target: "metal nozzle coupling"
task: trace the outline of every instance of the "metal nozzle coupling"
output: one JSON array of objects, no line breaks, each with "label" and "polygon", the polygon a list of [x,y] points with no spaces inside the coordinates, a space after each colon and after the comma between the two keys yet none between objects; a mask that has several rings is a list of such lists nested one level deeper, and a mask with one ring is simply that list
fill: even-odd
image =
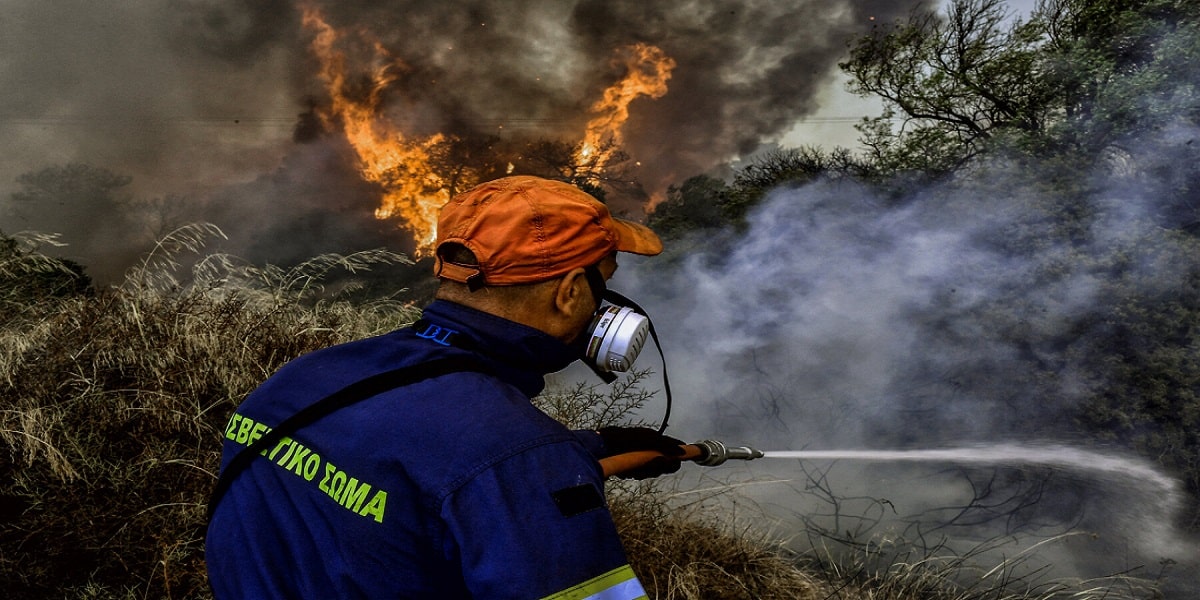
[{"label": "metal nozzle coupling", "polygon": [[761,458],[765,455],[762,451],[746,446],[729,447],[719,441],[713,440],[702,440],[693,444],[702,450],[701,456],[695,460],[696,463],[705,466],[717,466],[731,459],[742,460],[749,460]]}]

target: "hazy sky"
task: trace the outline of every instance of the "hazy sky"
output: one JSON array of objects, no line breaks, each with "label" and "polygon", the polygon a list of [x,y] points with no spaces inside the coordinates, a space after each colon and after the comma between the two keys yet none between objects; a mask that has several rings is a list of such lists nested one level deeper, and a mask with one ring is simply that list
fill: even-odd
[{"label": "hazy sky", "polygon": [[[858,133],[853,127],[863,116],[875,116],[883,110],[879,99],[858,97],[845,91],[845,78],[835,77],[823,86],[817,96],[817,109],[812,115],[799,118],[783,135],[779,143],[787,147],[794,147],[803,145],[838,146],[853,148],[857,145]],[[1007,5],[1015,17],[1026,17],[1035,7],[1038,0],[1007,0]]]}]

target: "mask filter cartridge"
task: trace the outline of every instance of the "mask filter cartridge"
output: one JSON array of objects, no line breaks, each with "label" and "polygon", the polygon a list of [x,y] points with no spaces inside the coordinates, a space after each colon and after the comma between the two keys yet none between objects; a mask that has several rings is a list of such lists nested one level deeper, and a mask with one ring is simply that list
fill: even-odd
[{"label": "mask filter cartridge", "polygon": [[649,333],[649,319],[628,307],[624,307],[605,302],[597,312],[590,327],[590,336],[585,353],[585,360],[593,365],[599,371],[625,372],[629,370],[644,345]]}]

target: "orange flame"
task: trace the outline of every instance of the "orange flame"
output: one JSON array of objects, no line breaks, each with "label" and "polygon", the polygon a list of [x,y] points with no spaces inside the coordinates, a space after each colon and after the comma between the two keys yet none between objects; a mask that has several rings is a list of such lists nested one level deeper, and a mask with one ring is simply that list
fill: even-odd
[{"label": "orange flame", "polygon": [[658,99],[667,93],[667,83],[677,63],[657,47],[642,43],[638,43],[619,50],[614,60],[624,66],[627,72],[626,76],[605,90],[602,98],[591,107],[591,112],[597,114],[588,122],[584,139],[577,153],[577,160],[586,171],[599,174],[622,142],[621,128],[629,117],[628,105],[640,95]]},{"label": "orange flame", "polygon": [[311,50],[321,63],[321,77],[325,83],[331,102],[328,112],[320,115],[327,125],[339,124],[358,157],[360,171],[365,180],[381,184],[384,194],[375,216],[382,219],[402,214],[417,243],[415,254],[421,256],[430,253],[436,238],[436,223],[439,208],[449,200],[447,187],[429,164],[429,149],[444,139],[440,133],[423,140],[409,140],[390,123],[379,118],[378,111],[384,89],[396,79],[395,69],[403,66],[378,43],[374,44],[375,61],[367,75],[369,86],[365,93],[350,94],[345,54],[334,47],[340,34],[326,22],[318,9],[310,5],[303,8],[303,25],[314,33]]},{"label": "orange flame", "polygon": [[[375,214],[377,218],[403,217],[416,242],[415,253],[418,257],[431,254],[436,240],[436,224],[439,210],[449,199],[449,185],[431,166],[431,150],[446,139],[439,133],[422,140],[409,140],[395,125],[380,117],[383,95],[388,86],[397,80],[397,71],[406,67],[378,42],[373,43],[373,57],[368,66],[354,65],[355,71],[349,72],[347,55],[337,47],[342,34],[328,23],[319,9],[306,3],[301,9],[303,26],[313,34],[310,49],[321,65],[319,76],[324,82],[330,101],[329,107],[321,109],[318,114],[328,129],[340,128],[357,155],[359,172],[365,180],[379,184],[384,193]],[[584,139],[575,154],[578,170],[595,180],[618,149],[622,140],[621,129],[629,117],[628,105],[639,96],[662,97],[667,91],[666,84],[676,63],[657,47],[639,43],[619,50],[613,62],[625,69],[627,75],[604,91],[603,97],[590,108],[595,116],[588,122]],[[510,162],[507,171],[511,173],[514,167]]]}]

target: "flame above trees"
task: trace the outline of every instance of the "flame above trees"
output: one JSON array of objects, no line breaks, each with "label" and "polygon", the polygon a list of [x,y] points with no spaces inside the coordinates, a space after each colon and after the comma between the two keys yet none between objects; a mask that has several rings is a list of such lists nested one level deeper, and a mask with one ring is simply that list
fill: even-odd
[{"label": "flame above trees", "polygon": [[378,219],[403,216],[416,241],[417,256],[429,253],[434,243],[438,209],[449,199],[446,187],[430,165],[429,149],[443,139],[440,133],[423,140],[410,140],[392,124],[378,116],[383,93],[396,77],[395,70],[404,66],[377,43],[373,44],[375,63],[369,69],[367,90],[352,89],[349,83],[345,55],[334,47],[340,34],[325,21],[317,8],[306,6],[303,10],[303,25],[315,33],[310,49],[321,63],[321,74],[330,98],[330,107],[320,115],[326,126],[339,125],[358,156],[360,172],[365,180],[382,185],[383,197],[375,213]]},{"label": "flame above trees", "polygon": [[[302,25],[313,34],[310,50],[320,63],[319,75],[328,95],[328,104],[316,110],[326,130],[341,130],[357,155],[359,171],[364,180],[378,184],[384,193],[374,215],[379,219],[398,218],[405,222],[416,242],[415,255],[420,256],[431,254],[436,237],[436,222],[439,209],[451,198],[452,186],[438,171],[433,160],[436,148],[449,140],[441,133],[422,139],[411,138],[385,117],[382,107],[385,93],[406,67],[379,42],[370,42],[371,56],[364,64],[355,64],[339,46],[343,33],[330,25],[318,8],[310,4],[302,7]],[[675,64],[661,49],[645,44],[635,44],[618,50],[613,62],[626,73],[623,77],[605,90],[601,99],[590,108],[593,117],[588,121],[582,142],[574,150],[575,172],[579,180],[598,185],[601,173],[620,150],[622,128],[629,117],[629,103],[641,96],[662,97]]]},{"label": "flame above trees", "polygon": [[605,90],[601,99],[591,107],[591,112],[597,114],[587,124],[586,132],[577,154],[578,161],[588,172],[600,173],[622,143],[621,130],[629,116],[629,104],[640,95],[658,99],[668,92],[667,84],[676,63],[659,48],[641,42],[619,50],[614,60],[624,67],[626,74],[622,79]]}]

